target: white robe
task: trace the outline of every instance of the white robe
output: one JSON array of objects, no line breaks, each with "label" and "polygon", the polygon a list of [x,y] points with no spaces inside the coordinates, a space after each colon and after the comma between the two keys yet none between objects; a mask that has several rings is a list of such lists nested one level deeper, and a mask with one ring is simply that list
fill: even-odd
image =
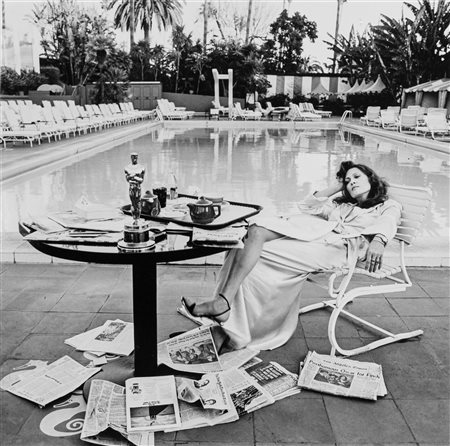
[{"label": "white robe", "polygon": [[[388,200],[384,203],[368,209],[363,209],[351,204],[343,204],[337,205],[330,200],[311,196],[298,205],[303,214],[294,215],[287,218],[273,217],[257,217],[250,223],[261,226],[278,233],[284,237],[265,243],[259,261],[240,286],[231,307],[230,316],[223,326],[230,338],[230,345],[236,348],[247,346],[262,350],[269,350],[279,347],[288,341],[297,327],[301,290],[309,273],[339,268],[345,268],[348,264],[348,246],[352,245],[357,251],[359,259],[364,256],[368,245],[367,239],[361,235],[382,234],[389,240],[394,237],[400,217],[401,207],[395,200]],[[216,293],[220,292],[229,275],[230,269],[237,250],[231,250],[227,254],[224,264],[219,272]]]}]

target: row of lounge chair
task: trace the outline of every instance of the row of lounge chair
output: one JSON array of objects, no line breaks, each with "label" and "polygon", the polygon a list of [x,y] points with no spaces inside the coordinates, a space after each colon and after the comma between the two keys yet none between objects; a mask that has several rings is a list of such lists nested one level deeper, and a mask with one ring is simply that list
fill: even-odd
[{"label": "row of lounge chair", "polygon": [[188,119],[194,116],[195,112],[186,110],[186,107],[176,107],[174,103],[166,99],[157,99],[157,107],[156,111],[157,115],[160,120],[178,120],[176,119],[183,120]]},{"label": "row of lounge chair", "polygon": [[52,105],[50,101],[42,101],[42,107],[29,100],[9,100],[0,102],[2,125],[0,139],[5,148],[7,142],[21,142],[30,143],[31,148],[34,142],[40,144],[42,139],[46,138],[48,142],[60,140],[62,135],[67,137],[84,134],[113,126],[127,124],[138,120],[149,119],[155,115],[153,111],[135,110],[132,103],[108,104],[87,104],[83,106],[76,105],[73,100],[64,101],[60,100],[54,100]]},{"label": "row of lounge chair", "polygon": [[416,135],[430,136],[434,139],[438,139],[450,136],[450,125],[447,116],[447,110],[444,108],[425,108],[418,106],[410,106],[402,110],[397,106],[386,107],[388,108],[382,111],[380,106],[369,106],[366,111],[366,115],[360,118],[361,122],[366,125],[406,133],[412,133]]}]

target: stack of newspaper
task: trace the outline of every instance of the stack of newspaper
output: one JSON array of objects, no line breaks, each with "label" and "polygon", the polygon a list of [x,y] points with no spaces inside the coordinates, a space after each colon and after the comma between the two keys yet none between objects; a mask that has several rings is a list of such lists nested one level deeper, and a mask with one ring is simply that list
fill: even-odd
[{"label": "stack of newspaper", "polygon": [[134,349],[133,324],[118,319],[116,320],[107,320],[103,325],[90,330],[67,339],[63,342],[81,351],[86,351],[91,353],[98,357],[102,356],[105,354],[111,354],[123,356],[127,356],[131,354]]},{"label": "stack of newspaper", "polygon": [[361,398],[373,400],[386,395],[387,391],[383,377],[381,365],[368,362],[363,362],[327,355],[321,355],[314,352],[308,352],[299,374],[298,385],[303,388],[343,396]]},{"label": "stack of newspaper", "polygon": [[224,228],[210,230],[202,228],[194,227],[192,235],[192,241],[194,244],[211,246],[237,248],[243,248],[244,246],[242,240],[246,233],[246,228],[241,225],[236,226],[228,226]]}]

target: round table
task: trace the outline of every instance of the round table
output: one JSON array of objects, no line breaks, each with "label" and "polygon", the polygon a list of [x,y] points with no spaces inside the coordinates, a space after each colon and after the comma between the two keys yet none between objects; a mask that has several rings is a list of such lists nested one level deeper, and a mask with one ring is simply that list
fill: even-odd
[{"label": "round table", "polygon": [[[75,244],[53,244],[49,242],[29,241],[32,246],[43,253],[51,256],[68,260],[101,264],[117,264],[132,265],[133,302],[134,344],[134,376],[154,376],[159,374],[157,356],[157,264],[175,261],[179,261],[207,256],[224,251],[227,248],[217,248],[192,246],[189,235],[169,234],[166,239],[156,244],[152,251],[137,253],[120,252],[116,246],[85,245]],[[20,223],[19,228],[22,236],[30,232],[24,224]]]}]

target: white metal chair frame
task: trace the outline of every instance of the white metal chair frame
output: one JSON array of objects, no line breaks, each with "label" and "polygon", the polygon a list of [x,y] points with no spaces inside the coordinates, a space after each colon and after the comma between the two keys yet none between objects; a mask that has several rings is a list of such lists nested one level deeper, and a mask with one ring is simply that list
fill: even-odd
[{"label": "white metal chair frame", "polygon": [[[356,258],[347,270],[332,271],[327,287],[308,277],[309,281],[327,290],[329,295],[332,299],[309,305],[300,309],[299,314],[327,307],[332,308],[328,326],[328,337],[331,344],[331,355],[338,353],[345,356],[351,356],[372,350],[381,346],[422,335],[424,330],[416,330],[409,332],[394,334],[345,310],[346,305],[358,297],[376,294],[398,292],[404,291],[412,285],[406,269],[404,254],[405,246],[412,243],[420,228],[431,200],[431,191],[426,188],[403,186],[391,186],[389,190],[389,196],[402,204],[401,222],[394,239],[399,242],[400,265],[396,266],[383,265],[381,269],[375,273],[371,273],[365,270],[363,266],[359,267],[356,261],[357,256],[348,256]],[[345,349],[340,346],[336,338],[336,323],[341,314],[380,333],[384,337],[353,349]],[[386,283],[379,285],[371,285],[359,286],[346,290],[355,274],[367,276],[375,280],[387,279],[395,283]],[[344,276],[338,285],[335,285],[335,281],[339,276]],[[403,277],[394,277],[399,273]]]}]

